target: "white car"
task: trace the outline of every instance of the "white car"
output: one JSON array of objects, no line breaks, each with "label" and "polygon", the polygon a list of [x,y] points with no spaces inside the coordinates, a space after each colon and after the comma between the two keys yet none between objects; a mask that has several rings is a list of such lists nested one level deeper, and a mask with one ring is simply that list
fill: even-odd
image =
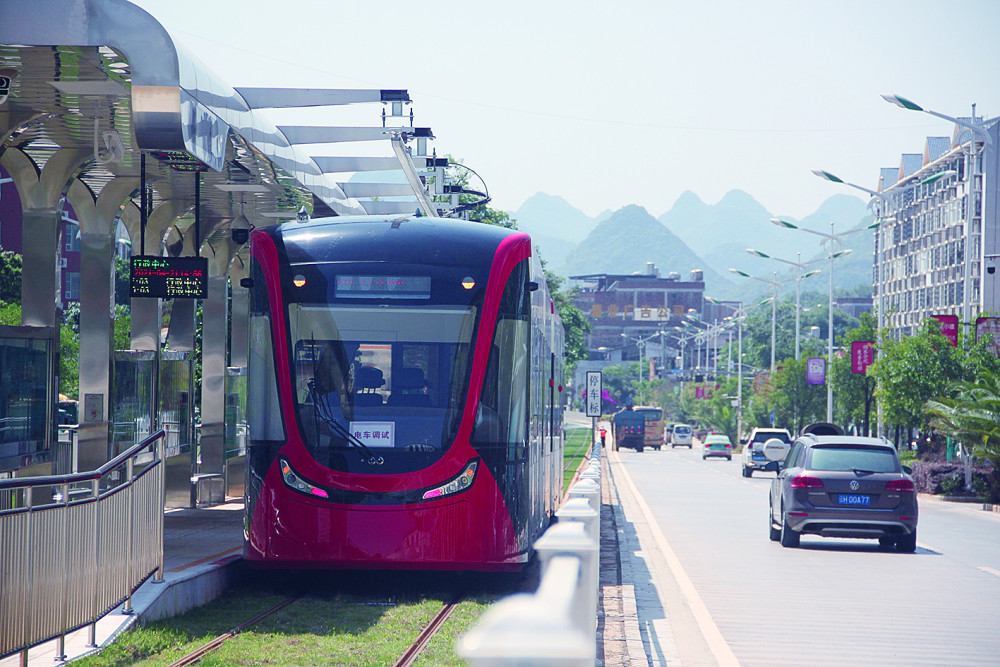
[{"label": "white car", "polygon": [[789,433],[786,429],[764,428],[754,428],[748,439],[743,443],[742,460],[742,473],[744,477],[752,477],[753,470],[763,470],[768,462],[764,452],[764,443],[771,439],[777,439],[790,446],[792,440]]},{"label": "white car", "polygon": [[672,448],[679,446],[685,446],[691,449],[693,444],[692,440],[693,436],[693,430],[691,426],[686,424],[675,424],[670,433],[670,444]]}]

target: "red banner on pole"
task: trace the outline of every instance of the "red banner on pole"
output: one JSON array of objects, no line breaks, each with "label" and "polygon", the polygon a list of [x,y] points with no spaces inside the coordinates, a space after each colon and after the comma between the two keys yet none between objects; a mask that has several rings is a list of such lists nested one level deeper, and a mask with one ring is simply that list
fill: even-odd
[{"label": "red banner on pole", "polygon": [[874,359],[874,343],[871,341],[854,341],[851,345],[851,367],[852,373],[861,374],[866,373],[867,367],[873,363]]},{"label": "red banner on pole", "polygon": [[983,316],[976,319],[976,341],[978,342],[984,338],[988,340],[987,349],[994,357],[1000,358],[1000,318]]},{"label": "red banner on pole", "polygon": [[940,325],[940,333],[948,339],[950,346],[957,347],[958,325],[958,315],[932,315],[932,317],[938,321]]}]

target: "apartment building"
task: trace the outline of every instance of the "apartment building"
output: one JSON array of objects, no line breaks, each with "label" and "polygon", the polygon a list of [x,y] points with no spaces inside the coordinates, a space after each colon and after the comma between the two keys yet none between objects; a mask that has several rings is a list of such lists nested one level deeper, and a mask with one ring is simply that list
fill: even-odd
[{"label": "apartment building", "polygon": [[975,324],[977,318],[998,310],[996,265],[1000,256],[998,186],[1000,171],[997,160],[1000,123],[971,117],[958,119],[951,137],[927,137],[922,153],[903,154],[897,166],[881,170],[876,204],[880,226],[876,234],[873,272],[874,304],[883,321],[897,338],[911,334],[934,315],[957,316],[959,322]]}]

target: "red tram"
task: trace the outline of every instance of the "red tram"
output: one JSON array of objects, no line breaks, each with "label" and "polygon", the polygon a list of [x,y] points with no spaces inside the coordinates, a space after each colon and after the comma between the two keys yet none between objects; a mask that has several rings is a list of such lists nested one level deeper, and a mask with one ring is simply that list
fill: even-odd
[{"label": "red tram", "polygon": [[250,303],[249,428],[245,558],[253,566],[457,570],[515,570],[528,561],[532,543],[546,527],[561,498],[563,433],[563,330],[528,235],[480,223],[422,217],[336,217],[284,224],[252,232],[248,287]]}]

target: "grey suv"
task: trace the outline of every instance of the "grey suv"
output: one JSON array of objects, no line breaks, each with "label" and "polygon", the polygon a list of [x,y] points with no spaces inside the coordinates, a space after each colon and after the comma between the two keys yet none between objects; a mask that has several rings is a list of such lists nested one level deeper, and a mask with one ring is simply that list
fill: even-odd
[{"label": "grey suv", "polygon": [[850,436],[806,434],[794,442],[783,462],[770,462],[766,468],[778,472],[770,487],[769,537],[787,547],[798,547],[802,533],[826,537],[878,539],[881,546],[894,546],[898,552],[915,552],[918,511],[914,484],[908,468],[901,466],[895,448],[888,442],[880,439]]}]

